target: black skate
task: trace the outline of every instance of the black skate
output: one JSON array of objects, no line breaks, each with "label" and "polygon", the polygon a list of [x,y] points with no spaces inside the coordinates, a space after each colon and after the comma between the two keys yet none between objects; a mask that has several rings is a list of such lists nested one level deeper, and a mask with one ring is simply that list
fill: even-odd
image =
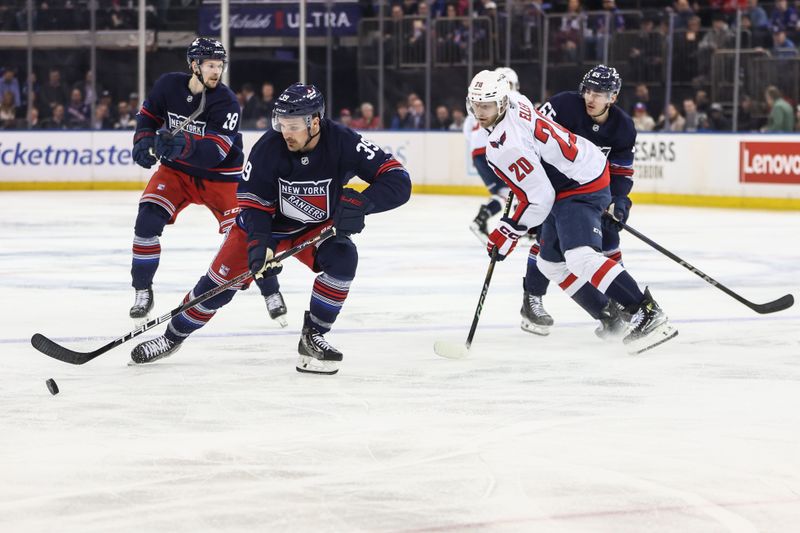
[{"label": "black skate", "polygon": [[531,295],[528,291],[524,291],[523,301],[520,313],[522,317],[521,328],[524,331],[543,336],[549,335],[551,326],[555,323],[552,318],[543,307],[542,296]]},{"label": "black skate", "polygon": [[628,352],[632,354],[638,354],[655,347],[677,336],[679,331],[669,324],[667,316],[653,299],[648,288],[644,294],[644,299],[636,309],[631,320],[632,329],[628,335],[624,337],[623,342],[628,348]]},{"label": "black skate", "polygon": [[304,325],[298,347],[299,357],[296,366],[297,372],[324,374],[330,375],[338,373],[338,363],[343,359],[343,354],[327,342],[322,334],[312,327],[308,325],[310,322],[309,316],[310,312],[306,311],[305,316]]},{"label": "black skate", "polygon": [[162,335],[154,339],[141,343],[134,348],[131,353],[131,359],[133,364],[139,364],[150,363],[169,356],[176,352],[181,347],[181,343],[174,342]]},{"label": "black skate", "polygon": [[287,308],[281,293],[279,291],[264,297],[270,318],[276,321],[282,328],[289,326],[286,318]]},{"label": "black skate", "polygon": [[603,340],[610,341],[616,340],[622,337],[627,333],[630,326],[629,322],[630,318],[619,304],[613,300],[609,300],[605,307],[602,309],[599,320],[600,324],[595,330],[596,336]]},{"label": "black skate", "polygon": [[470,229],[481,242],[485,246],[488,242],[488,221],[492,216],[488,208],[484,204],[480,208],[478,213],[470,225]]},{"label": "black skate", "polygon": [[152,287],[146,289],[136,290],[135,295],[135,304],[130,308],[129,315],[130,317],[136,319],[146,319],[149,313],[152,309],[154,305],[154,297]]}]

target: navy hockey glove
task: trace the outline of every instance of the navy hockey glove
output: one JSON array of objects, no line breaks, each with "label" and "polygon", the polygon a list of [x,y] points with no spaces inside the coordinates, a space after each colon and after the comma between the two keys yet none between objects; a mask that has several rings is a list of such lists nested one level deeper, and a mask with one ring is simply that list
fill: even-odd
[{"label": "navy hockey glove", "polygon": [[364,219],[366,214],[370,213],[374,207],[373,203],[369,198],[355,190],[348,188],[344,188],[333,218],[334,226],[338,235],[349,235],[359,233],[364,229],[365,225]]},{"label": "navy hockey glove", "polygon": [[612,201],[607,210],[613,217],[614,221],[608,217],[603,217],[603,220],[607,226],[619,231],[621,228],[617,222],[626,222],[629,216],[631,205],[632,207],[632,202],[628,196],[621,195],[612,197]]},{"label": "navy hockey glove", "polygon": [[159,158],[170,160],[180,159],[184,160],[190,156],[194,150],[194,140],[190,133],[182,131],[173,137],[167,129],[163,128],[157,131],[155,142],[155,155]]},{"label": "navy hockey glove", "polygon": [[140,129],[135,133],[132,154],[135,163],[144,168],[149,169],[157,162],[157,158],[150,152],[154,150],[155,132],[151,129]]},{"label": "navy hockey glove", "polygon": [[517,223],[508,217],[503,217],[489,236],[487,246],[487,251],[491,257],[495,248],[497,249],[497,253],[496,257],[498,261],[502,261],[512,252],[518,241],[519,237],[527,232],[527,227]]},{"label": "navy hockey glove", "polygon": [[282,270],[282,263],[273,261],[274,254],[273,249],[269,247],[265,239],[252,240],[248,244],[248,266],[255,279],[260,279],[263,277],[277,276]]}]

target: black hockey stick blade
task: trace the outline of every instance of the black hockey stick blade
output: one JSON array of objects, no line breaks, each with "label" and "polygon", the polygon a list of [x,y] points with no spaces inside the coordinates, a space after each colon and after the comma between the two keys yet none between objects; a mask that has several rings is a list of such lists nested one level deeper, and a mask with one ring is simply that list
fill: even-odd
[{"label": "black hockey stick blade", "polygon": [[[245,272],[223,284],[185,303],[169,312],[149,321],[124,335],[91,352],[77,352],[64,347],[39,333],[34,334],[31,339],[32,346],[40,352],[52,358],[74,365],[82,365],[137,336],[152,328],[193,307],[202,303],[235,285],[244,281],[251,276],[250,272]],[[280,262],[298,253],[308,247],[334,236],[336,232],[333,227],[329,227],[316,236],[297,245],[275,256],[273,261]]]},{"label": "black hockey stick blade", "polygon": [[760,314],[767,314],[781,311],[792,307],[794,303],[794,298],[792,294],[787,294],[773,301],[762,304],[745,304],[749,307]]},{"label": "black hockey stick blade", "polygon": [[37,333],[31,337],[31,343],[35,349],[52,358],[68,363],[76,365],[83,364],[100,355],[109,349],[107,345],[93,352],[87,353],[77,352],[64,347],[53,341],[41,334]]}]

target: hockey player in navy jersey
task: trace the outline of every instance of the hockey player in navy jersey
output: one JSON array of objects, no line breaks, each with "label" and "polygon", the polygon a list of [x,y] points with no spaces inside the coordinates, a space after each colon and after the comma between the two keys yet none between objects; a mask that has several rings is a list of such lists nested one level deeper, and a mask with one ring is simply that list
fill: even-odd
[{"label": "hockey player in navy jersey", "polygon": [[674,338],[678,333],[646,288],[643,293],[636,282],[620,263],[600,253],[602,241],[601,218],[611,201],[609,164],[605,154],[587,139],[575,134],[539,112],[525,96],[510,92],[504,75],[486,70],[475,75],[470,85],[467,98],[467,109],[489,133],[486,153],[487,161],[497,175],[509,186],[519,202],[513,213],[503,217],[489,236],[487,250],[494,259],[504,260],[530,228],[541,226],[539,235],[541,246],[537,266],[548,278],[566,289],[579,278],[588,280],[595,290],[621,304],[631,314],[630,327],[623,340],[630,353],[640,353]]},{"label": "hockey player in navy jersey", "polygon": [[[233,224],[238,210],[236,191],[244,159],[239,129],[240,109],[236,95],[220,81],[228,57],[221,42],[206,38],[197,38],[188,47],[186,57],[191,73],[172,72],[159,77],[136,116],[137,124],[132,155],[137,164],[148,169],[160,163],[141,196],[134,231],[132,269],[132,284],[136,292],[135,301],[128,314],[135,319],[146,318],[154,303],[152,284],[159,262],[161,249],[159,240],[165,225],[174,223],[179,213],[190,203],[206,205],[218,220],[220,234],[228,231]],[[205,92],[205,105],[202,112],[173,137],[169,132],[197,110],[203,97]]]},{"label": "hockey player in navy jersey", "polygon": [[[315,86],[296,83],[285,90],[276,101],[272,121],[273,129],[264,134],[251,151],[238,190],[240,213],[211,266],[184,301],[206,292],[248,271],[278,291],[278,274],[283,266],[271,260],[277,253],[317,235],[332,225],[337,229],[337,235],[295,256],[318,274],[315,280],[298,347],[299,357],[296,368],[301,372],[336,374],[343,354],[326,340],[325,335],[332,327],[349,292],[358,261],[357,248],[349,236],[365,229],[365,215],[388,211],[405,203],[410,197],[411,183],[408,173],[394,157],[348,128],[324,118],[324,98]],[[146,363],[171,355],[191,333],[209,321],[217,310],[232,299],[236,290],[246,288],[247,284],[228,290],[173,318],[163,336],[140,344],[133,349],[131,356],[134,363]],[[370,185],[362,193],[344,187],[355,174]]]},{"label": "hockey player in navy jersey", "polygon": [[[585,138],[601,149],[609,162],[611,203],[607,210],[619,221],[627,222],[631,203],[629,194],[633,185],[633,168],[636,133],[632,119],[619,107],[615,105],[622,83],[616,69],[604,65],[598,65],[585,74],[578,90],[558,93],[540,107],[541,113],[572,132]],[[541,335],[547,335],[553,323],[552,318],[544,308],[542,299],[548,287],[549,281],[539,270],[536,264],[540,246],[538,242],[533,244],[529,252],[526,275],[523,281],[522,330]],[[586,280],[578,278],[560,286],[594,318],[600,321],[600,325],[595,331],[602,339],[624,334],[625,326],[619,308]],[[619,227],[604,217],[602,229],[602,251],[605,256],[617,262],[621,262]]]}]

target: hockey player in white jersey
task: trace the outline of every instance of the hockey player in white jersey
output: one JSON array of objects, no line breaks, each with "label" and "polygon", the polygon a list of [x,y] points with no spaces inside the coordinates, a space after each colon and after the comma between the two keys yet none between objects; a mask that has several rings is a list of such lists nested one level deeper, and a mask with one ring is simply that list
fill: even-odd
[{"label": "hockey player in white jersey", "polygon": [[487,250],[501,261],[513,250],[519,239],[528,229],[541,225],[538,269],[575,299],[575,291],[570,289],[580,277],[621,305],[632,315],[630,332],[622,339],[630,353],[640,353],[674,338],[678,333],[646,288],[643,294],[634,279],[619,263],[602,255],[601,216],[611,202],[609,170],[605,155],[589,141],[572,133],[538,112],[525,96],[511,93],[505,75],[485,70],[474,76],[468,91],[467,110],[489,134],[486,155],[488,164],[516,196],[519,203],[511,216],[503,217],[489,236]]},{"label": "hockey player in white jersey", "polygon": [[[470,229],[482,243],[486,244],[488,237],[488,223],[490,218],[496,215],[501,211],[510,190],[487,164],[485,155],[488,132],[478,124],[474,116],[468,114],[463,125],[463,131],[467,141],[469,154],[475,168],[490,194],[489,200],[480,206],[478,213],[470,224]],[[519,92],[519,82],[517,74],[512,68],[500,67],[494,71],[505,75],[511,92]]]}]

